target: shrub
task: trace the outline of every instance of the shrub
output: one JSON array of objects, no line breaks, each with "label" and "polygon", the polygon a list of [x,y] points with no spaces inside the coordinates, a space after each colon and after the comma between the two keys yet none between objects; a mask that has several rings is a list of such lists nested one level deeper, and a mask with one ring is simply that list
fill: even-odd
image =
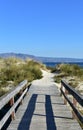
[{"label": "shrub", "polygon": [[[70,76],[76,76],[78,80],[78,78],[81,80],[83,80],[83,68],[80,68],[78,65],[74,64],[73,65],[69,64],[60,64],[56,66],[56,71],[59,70],[60,71],[60,75],[59,73],[55,78],[57,77],[57,79],[55,79],[57,82],[61,80],[59,79],[62,78]],[[77,82],[73,83],[70,84],[74,87],[77,85]]]},{"label": "shrub", "polygon": [[19,63],[18,65],[19,61],[18,59],[7,58],[9,59],[4,60],[4,64],[5,64],[3,68],[1,68],[0,75],[0,85],[3,86],[7,85],[8,80],[9,81],[13,81],[15,86],[16,84],[17,86],[17,84],[25,79],[27,79],[30,83],[32,80],[39,79],[42,77],[42,73],[40,69],[40,67],[43,67],[43,65],[32,60],[26,61],[22,61],[22,64],[20,60],[20,65]]}]

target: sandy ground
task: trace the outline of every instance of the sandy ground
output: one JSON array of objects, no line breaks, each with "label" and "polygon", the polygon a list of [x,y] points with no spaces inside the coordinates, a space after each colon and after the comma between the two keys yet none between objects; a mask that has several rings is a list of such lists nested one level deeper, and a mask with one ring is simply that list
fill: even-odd
[{"label": "sandy ground", "polygon": [[[41,86],[44,85],[48,85],[48,86],[53,84],[54,85],[55,84],[58,88],[60,92],[61,83],[58,83],[54,82],[54,81],[53,77],[57,74],[50,73],[49,71],[41,70],[42,72],[43,78],[41,80],[37,80],[33,81],[33,84],[36,85],[40,84]],[[83,83],[80,83],[78,87],[77,86],[77,90],[83,90]]]},{"label": "sandy ground", "polygon": [[34,80],[32,83],[33,85],[37,85],[40,84],[38,85],[42,87],[43,86],[47,87],[45,86],[49,86],[53,85],[57,86],[58,90],[60,91],[61,84],[56,83],[54,82],[54,78],[52,78],[56,75],[54,74],[49,72],[49,71],[42,70],[41,69],[43,78],[38,80]]},{"label": "sandy ground", "polygon": [[44,85],[48,86],[46,85],[50,86],[51,84],[55,84],[54,81],[53,76],[54,78],[54,74],[51,73],[44,70],[40,70],[42,71],[43,78],[42,79],[33,81],[33,85],[37,85],[40,84],[40,86]]},{"label": "sandy ground", "polygon": [[[53,80],[54,82],[53,77],[55,76],[55,74],[42,70],[43,75],[44,79],[45,80],[46,79],[47,81],[50,77],[52,82]],[[61,84],[62,83],[56,83],[55,81],[54,83],[60,90]]]}]

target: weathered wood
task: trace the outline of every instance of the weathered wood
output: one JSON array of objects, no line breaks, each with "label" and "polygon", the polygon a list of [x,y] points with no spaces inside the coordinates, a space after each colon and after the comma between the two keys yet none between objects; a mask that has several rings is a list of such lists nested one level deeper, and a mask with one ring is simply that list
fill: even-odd
[{"label": "weathered wood", "polygon": [[26,89],[21,96],[17,101],[15,104],[14,102],[14,104],[6,114],[0,122],[0,129],[1,129],[9,117],[18,105],[26,93],[27,91],[27,87]]},{"label": "weathered wood", "polygon": [[[73,104],[76,109],[77,106],[77,102],[75,98],[73,96]],[[72,109],[72,114],[73,118],[77,118],[77,117],[74,111]]]},{"label": "weathered wood", "polygon": [[27,84],[27,80],[25,80],[22,82],[17,86],[15,86],[17,87],[13,89],[15,90],[13,90],[0,98],[0,109],[4,107],[4,105],[10,101],[12,97],[14,97],[18,92],[19,94],[19,91],[23,89],[26,85]]},{"label": "weathered wood", "polygon": [[[61,85],[61,89],[60,89],[63,96],[64,96],[65,102],[66,104],[68,102],[70,105],[73,111],[72,110],[72,114],[73,118],[77,118],[77,116],[79,120],[83,123],[83,116],[79,111],[78,109],[77,111],[76,103],[77,105],[77,101],[82,107],[83,105],[83,96],[82,96],[79,94],[78,94],[76,90],[71,87],[71,86],[66,83],[66,81],[62,80],[61,83],[63,86],[63,88],[64,86],[66,90],[66,94],[62,89],[62,87]],[[67,90],[69,93],[70,94],[73,96],[73,103],[70,101],[67,95]]]},{"label": "weathered wood", "polygon": [[[14,118],[15,120],[15,111],[16,110],[12,111],[11,116],[12,121]],[[15,97],[11,98],[10,103],[11,108],[14,104],[14,98]]]},{"label": "weathered wood", "polygon": [[72,118],[72,114],[68,106],[64,104],[64,101],[60,95],[60,92],[59,92],[57,87],[51,81],[50,86],[47,85],[47,81],[43,86],[43,80],[42,83],[42,87],[40,84],[41,79],[36,82],[36,86],[35,84],[32,84],[30,88],[28,93],[23,102],[23,105],[21,105],[16,114],[16,119],[12,121],[7,130],[82,130],[78,123],[75,119]]},{"label": "weathered wood", "polygon": [[[16,117],[14,121],[13,119],[12,121],[7,129],[8,130],[82,130],[80,126],[76,120],[74,119],[72,119],[72,114],[68,106],[64,104],[64,100],[63,99],[60,95],[60,93],[58,89],[51,80],[47,82],[46,79],[42,78],[44,79],[38,80],[32,84],[28,92],[28,93],[24,99],[23,98],[25,94],[27,93],[28,88],[25,88],[25,89],[22,94],[21,93],[19,98],[16,102],[15,101],[13,105],[3,118],[0,123],[0,126],[3,126],[4,122],[5,121],[6,121],[10,113],[10,116],[12,113],[21,101],[23,99],[23,105],[22,106],[21,104],[16,113]],[[14,101],[11,101],[11,105],[12,103]],[[67,94],[66,97],[67,99]],[[44,81],[44,85],[43,83]]]},{"label": "weathered wood", "polygon": [[[65,88],[65,92],[64,92],[67,97],[68,92]],[[67,104],[67,101],[64,97],[64,104]]]},{"label": "weathered wood", "polygon": [[64,88],[65,86],[65,88],[77,101],[82,107],[83,105],[83,96],[81,95],[72,87],[64,80],[61,80],[61,84],[62,84]]},{"label": "weathered wood", "polygon": [[[16,88],[15,90],[14,90],[6,96],[5,94],[4,98],[0,101],[0,106],[1,104],[0,109],[9,102],[11,107],[9,110],[4,116],[1,120],[0,123],[0,130],[6,122],[11,115],[11,118],[12,120],[15,119],[15,110],[18,105],[22,100],[25,94],[27,93],[28,87],[26,88],[25,86],[27,83],[26,79],[25,81],[21,82]],[[14,96],[16,96],[20,91],[21,91],[21,94],[17,101],[15,103],[14,100]],[[24,90],[25,91],[22,91],[20,90]]]}]

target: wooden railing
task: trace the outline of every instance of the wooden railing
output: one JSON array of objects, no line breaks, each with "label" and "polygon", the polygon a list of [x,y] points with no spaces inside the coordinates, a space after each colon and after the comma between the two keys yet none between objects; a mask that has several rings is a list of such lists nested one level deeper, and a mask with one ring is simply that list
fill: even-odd
[{"label": "wooden railing", "polygon": [[[69,85],[68,84],[65,80],[62,80],[61,82],[61,86],[60,91],[61,89],[61,95],[65,96],[64,97],[64,104],[68,104],[66,103],[68,102],[72,109],[73,118],[78,118],[81,123],[83,123],[83,115],[82,114],[77,107],[77,102],[82,108],[83,106],[83,96],[78,93],[74,88]],[[73,97],[73,101],[70,100],[68,96],[69,94]]]},{"label": "wooden railing", "polygon": [[[8,111],[6,111],[6,113],[1,117],[0,118],[0,130],[1,130],[1,129],[4,125],[10,116],[12,118],[10,119],[15,119],[15,113],[16,109],[18,106],[18,105],[22,103],[22,101],[28,90],[28,82],[29,81],[25,80],[22,82],[12,90],[10,90],[12,91],[8,93],[0,98],[0,112],[1,110],[3,114],[4,108],[4,107],[7,108],[8,106]],[[7,105],[7,107],[4,106]]]}]

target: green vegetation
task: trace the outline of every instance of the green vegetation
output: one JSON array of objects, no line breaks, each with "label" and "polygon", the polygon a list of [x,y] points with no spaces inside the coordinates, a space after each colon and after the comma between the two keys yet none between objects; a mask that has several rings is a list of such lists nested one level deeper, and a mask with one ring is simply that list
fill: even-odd
[{"label": "green vegetation", "polygon": [[78,80],[81,80],[82,82],[83,78],[83,68],[81,68],[77,65],[73,64],[75,65],[67,64],[58,64],[57,66],[51,69],[51,72],[56,72],[57,74],[55,77],[55,81],[59,83],[60,82],[62,78],[66,78],[66,80],[69,76],[72,77],[70,80],[69,84],[73,86],[74,87],[78,85]]},{"label": "green vegetation", "polygon": [[83,85],[83,68],[82,68],[75,64],[71,65],[73,64],[58,64],[57,66],[51,69],[51,72],[55,72],[56,73],[55,78],[55,82],[60,83],[62,79],[65,79],[68,83],[69,85],[75,88],[78,92],[78,93],[82,94],[83,93],[83,89],[80,88],[79,90],[79,87],[82,83]]},{"label": "green vegetation", "polygon": [[[79,83],[83,82],[83,68],[81,68],[77,65],[65,64],[58,64],[57,66],[51,69],[51,72],[55,72],[56,73],[55,78],[55,82],[60,83],[61,82],[61,78],[62,79],[68,80],[67,81],[70,86],[75,88],[79,93],[83,93],[83,92],[82,88],[80,91],[78,87],[78,90],[77,88],[79,84]],[[78,120],[79,123],[82,128],[83,128],[83,123],[82,123]],[[80,112],[83,116],[83,110],[80,110]]]},{"label": "green vegetation", "polygon": [[[20,59],[12,58],[7,58],[9,59],[4,59],[2,60],[1,58],[0,62],[1,60],[0,73],[0,96],[7,92],[8,91],[11,87],[16,85],[25,79],[27,79],[30,83],[32,80],[39,79],[42,77],[42,73],[40,69],[41,68],[45,68],[45,66],[39,63],[32,60],[28,60],[28,59],[25,61],[24,61]],[[9,86],[9,89],[8,88]]]},{"label": "green vegetation", "polygon": [[56,67],[47,66],[47,68],[49,71],[50,69],[52,73],[56,71]]},{"label": "green vegetation", "polygon": [[66,64],[62,64],[60,67],[60,70],[66,74],[66,75],[77,76],[83,76],[83,69],[82,69],[77,65],[73,64],[75,65]]}]

